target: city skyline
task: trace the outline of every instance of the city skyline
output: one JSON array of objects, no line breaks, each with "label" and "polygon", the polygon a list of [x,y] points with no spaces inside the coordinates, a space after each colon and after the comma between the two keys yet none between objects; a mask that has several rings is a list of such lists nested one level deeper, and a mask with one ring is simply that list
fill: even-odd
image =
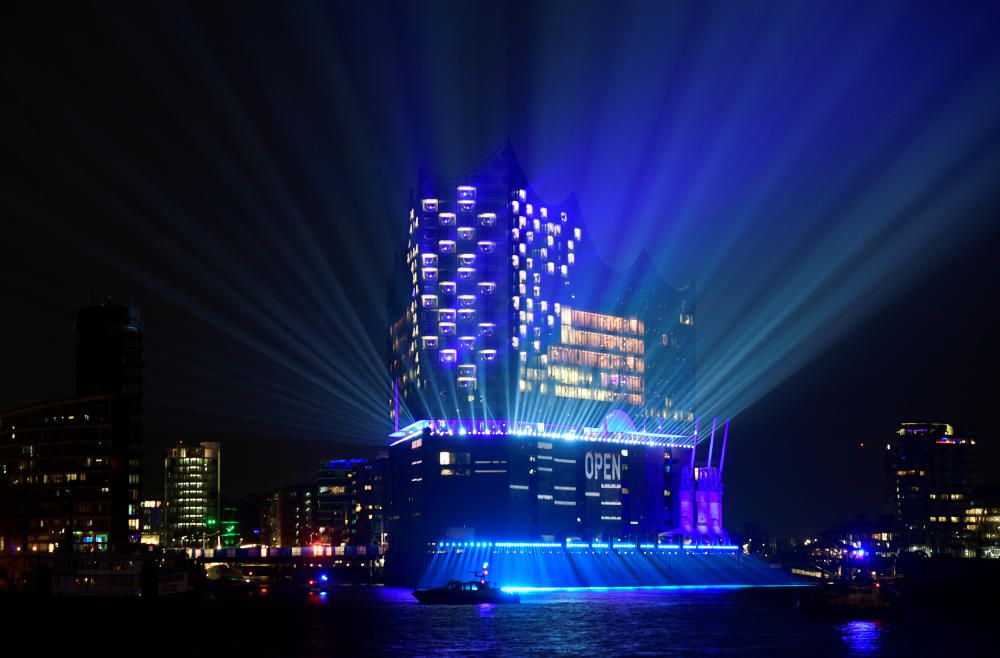
[{"label": "city skyline", "polygon": [[[1000,482],[995,372],[1000,358],[993,336],[997,199],[986,183],[996,168],[995,47],[988,37],[995,18],[892,6],[863,9],[825,25],[826,13],[786,6],[759,13],[731,8],[727,20],[692,9],[665,9],[640,26],[591,5],[560,27],[550,6],[529,15],[546,34],[544,48],[525,36],[500,50],[516,10],[493,7],[421,12],[404,7],[398,24],[424,25],[436,16],[460,33],[460,45],[424,45],[416,34],[376,20],[381,10],[352,7],[256,14],[234,27],[222,11],[138,9],[129,19],[140,27],[168,26],[145,44],[104,14],[71,9],[44,22],[50,46],[36,53],[32,23],[9,43],[17,65],[3,72],[14,97],[5,108],[5,135],[17,170],[4,201],[13,252],[2,284],[10,319],[3,343],[0,409],[64,397],[72,392],[72,321],[77,309],[107,296],[143,309],[146,355],[145,432],[149,455],[177,441],[223,441],[234,493],[250,492],[264,476],[274,485],[302,481],[318,458],[359,455],[383,444],[387,422],[383,363],[384,293],[396,243],[419,165],[445,176],[459,176],[509,137],[541,198],[558,202],[575,192],[593,266],[573,282],[597,311],[600,303],[653,280],[695,284],[698,294],[698,375],[707,414],[734,417],[728,488],[744,494],[727,502],[730,520],[760,521],[777,533],[799,533],[882,505],[880,487],[859,484],[831,501],[817,492],[851,481],[881,479],[880,443],[902,421],[951,422],[976,428],[984,481]],[[604,21],[621,67],[603,66],[593,54],[586,26]],[[342,26],[363,24],[366,38],[400,44],[366,59]],[[260,79],[246,75],[243,47],[249,42],[270,44],[254,55]],[[312,22],[317,30],[303,45],[271,32],[283,24],[293,35]],[[675,50],[658,60],[656,24],[666,25]],[[631,266],[649,275],[609,285],[608,275]],[[256,460],[262,449],[285,455],[266,474]],[[212,46],[175,39],[198,30],[206,29]],[[157,491],[158,469],[147,464],[145,480]],[[157,77],[155,88],[133,70],[135,63]],[[106,38],[83,42],[78,24]],[[847,54],[834,47],[846,39],[859,46]],[[177,67],[163,67],[158,47]]]}]

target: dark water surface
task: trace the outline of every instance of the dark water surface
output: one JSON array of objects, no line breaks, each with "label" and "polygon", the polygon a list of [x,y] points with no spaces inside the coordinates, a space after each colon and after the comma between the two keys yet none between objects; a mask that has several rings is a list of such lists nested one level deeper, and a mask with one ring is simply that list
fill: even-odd
[{"label": "dark water surface", "polygon": [[547,593],[522,595],[521,606],[421,606],[405,590],[379,587],[340,587],[323,596],[300,594],[217,601],[122,603],[32,603],[3,611],[5,645],[12,648],[21,634],[31,639],[29,646],[72,650],[74,655],[119,655],[118,646],[134,655],[211,656],[355,656],[378,655],[431,656],[603,656],[610,655],[875,656],[995,656],[996,612],[971,616],[956,611],[912,613],[898,620],[885,622],[817,622],[805,620],[795,606],[802,589],[772,589]]}]

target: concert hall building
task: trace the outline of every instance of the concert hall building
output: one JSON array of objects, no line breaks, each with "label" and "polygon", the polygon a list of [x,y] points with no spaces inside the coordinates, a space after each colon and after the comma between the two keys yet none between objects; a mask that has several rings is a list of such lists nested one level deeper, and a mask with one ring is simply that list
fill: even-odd
[{"label": "concert hall building", "polygon": [[[728,426],[705,423],[700,432],[692,407],[695,320],[693,292],[649,282],[645,272],[620,273],[617,296],[586,295],[599,308],[587,308],[574,284],[582,268],[604,268],[597,258],[589,258],[575,201],[547,205],[532,192],[508,144],[469,174],[446,179],[423,172],[409,214],[407,242],[400,252],[390,290],[389,367],[392,385],[388,511],[390,552],[424,550],[454,543],[485,542],[653,546],[728,546],[721,510],[721,480]],[[711,447],[697,449],[704,438]]]}]

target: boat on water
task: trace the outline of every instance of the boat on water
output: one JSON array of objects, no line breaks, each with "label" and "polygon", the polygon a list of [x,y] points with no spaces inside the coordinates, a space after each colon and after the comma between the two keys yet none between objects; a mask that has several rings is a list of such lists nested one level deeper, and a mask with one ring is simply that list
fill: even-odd
[{"label": "boat on water", "polygon": [[422,604],[497,604],[520,603],[520,598],[518,594],[504,591],[494,583],[490,583],[487,579],[487,572],[488,563],[484,563],[482,570],[474,573],[477,580],[465,581],[451,581],[442,587],[415,590],[412,595]]},{"label": "boat on water", "polygon": [[800,609],[811,619],[847,619],[870,620],[891,618],[899,614],[900,608],[899,593],[892,588],[884,585],[880,582],[863,583],[855,582],[831,583],[803,598],[800,603]]},{"label": "boat on water", "polygon": [[413,591],[413,595],[420,603],[429,604],[487,604],[520,603],[520,597],[515,593],[506,592],[490,583],[475,581],[452,581],[443,587],[418,590]]}]

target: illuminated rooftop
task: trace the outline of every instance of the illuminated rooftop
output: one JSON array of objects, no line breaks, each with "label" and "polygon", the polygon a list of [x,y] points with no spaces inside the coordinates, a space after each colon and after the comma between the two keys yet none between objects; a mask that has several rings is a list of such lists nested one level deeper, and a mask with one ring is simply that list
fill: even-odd
[{"label": "illuminated rooftop", "polygon": [[389,435],[390,445],[393,446],[422,436],[425,430],[429,430],[431,434],[441,436],[462,436],[474,438],[499,438],[508,437],[540,438],[571,441],[583,441],[656,447],[683,448],[694,448],[698,440],[697,430],[690,434],[667,434],[647,432],[636,429],[615,429],[562,425],[552,423],[500,420],[440,420],[419,420]]}]

